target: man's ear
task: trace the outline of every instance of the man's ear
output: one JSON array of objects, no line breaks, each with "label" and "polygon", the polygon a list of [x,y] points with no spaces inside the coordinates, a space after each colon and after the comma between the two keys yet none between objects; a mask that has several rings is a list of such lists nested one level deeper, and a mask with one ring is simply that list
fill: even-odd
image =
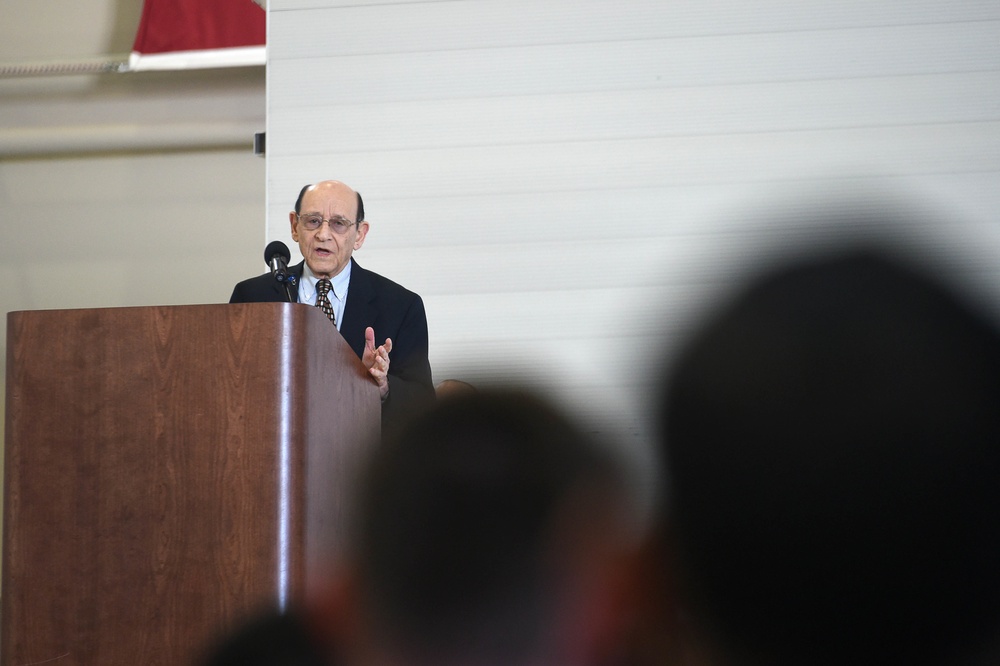
[{"label": "man's ear", "polygon": [[369,223],[363,219],[362,221],[358,223],[357,230],[357,236],[354,245],[354,250],[358,250],[362,247],[369,229]]},{"label": "man's ear", "polygon": [[297,222],[297,214],[293,211],[289,213],[290,226],[291,230],[291,236],[294,241],[298,243]]}]

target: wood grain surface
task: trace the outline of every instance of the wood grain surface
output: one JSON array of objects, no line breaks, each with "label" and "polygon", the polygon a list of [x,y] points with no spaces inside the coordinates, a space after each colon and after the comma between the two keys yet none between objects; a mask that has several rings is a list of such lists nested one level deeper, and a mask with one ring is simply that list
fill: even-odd
[{"label": "wood grain surface", "polygon": [[190,664],[212,639],[264,604],[287,604],[302,595],[329,562],[341,525],[351,457],[378,433],[378,394],[352,351],[318,311],[289,303],[17,312],[8,315],[7,412],[1,656],[5,664]]}]

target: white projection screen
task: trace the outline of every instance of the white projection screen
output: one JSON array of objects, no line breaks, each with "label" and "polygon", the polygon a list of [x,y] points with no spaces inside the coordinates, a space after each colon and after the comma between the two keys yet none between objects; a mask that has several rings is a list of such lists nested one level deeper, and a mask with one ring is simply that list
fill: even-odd
[{"label": "white projection screen", "polygon": [[[862,195],[891,198],[914,209],[906,224],[970,279],[994,286],[1000,276],[1000,6],[995,0],[695,1],[621,0],[269,0],[268,5],[267,120],[267,240],[290,240],[287,215],[302,184],[328,178],[343,180],[363,193],[371,231],[356,260],[422,294],[427,309],[434,380],[456,378],[475,383],[505,379],[547,390],[599,426],[642,439],[653,373],[700,309],[766,255],[812,240],[819,232],[807,209],[851,209]],[[842,233],[835,225],[821,229],[826,236]]]}]

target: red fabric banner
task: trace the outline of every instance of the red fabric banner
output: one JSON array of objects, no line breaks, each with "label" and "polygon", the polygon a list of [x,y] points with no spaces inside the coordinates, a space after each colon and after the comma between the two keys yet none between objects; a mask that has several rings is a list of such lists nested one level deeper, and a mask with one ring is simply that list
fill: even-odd
[{"label": "red fabric banner", "polygon": [[[266,11],[252,0],[145,0],[130,65],[134,69],[188,67],[204,67],[255,64],[263,64],[263,49],[266,39]],[[232,52],[213,56],[212,51],[224,49]],[[154,64],[149,67],[142,66],[143,59]]]}]

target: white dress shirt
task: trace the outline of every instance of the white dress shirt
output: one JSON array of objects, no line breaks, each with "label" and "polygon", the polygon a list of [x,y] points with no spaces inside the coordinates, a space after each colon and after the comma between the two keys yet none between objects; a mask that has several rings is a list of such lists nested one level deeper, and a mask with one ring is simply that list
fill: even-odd
[{"label": "white dress shirt", "polygon": [[[352,263],[348,262],[344,269],[337,275],[331,278],[332,287],[328,297],[335,314],[336,325],[339,331],[342,324],[350,279]],[[315,307],[317,295],[316,285],[319,279],[310,269],[307,263],[303,265],[303,275],[298,287],[298,301]]]}]

